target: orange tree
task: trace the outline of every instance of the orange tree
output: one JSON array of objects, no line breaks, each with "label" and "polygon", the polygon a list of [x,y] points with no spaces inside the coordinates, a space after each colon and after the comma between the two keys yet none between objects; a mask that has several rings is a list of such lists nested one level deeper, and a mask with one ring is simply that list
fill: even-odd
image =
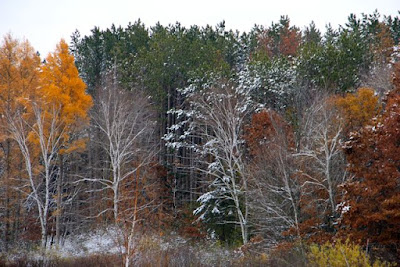
[{"label": "orange tree", "polygon": [[350,172],[355,176],[344,185],[345,193],[345,201],[342,205],[342,233],[350,235],[353,240],[357,240],[365,245],[369,244],[382,246],[399,260],[400,250],[400,166],[400,85],[399,81],[400,75],[400,66],[396,65],[395,90],[389,94],[385,109],[382,115],[378,117],[373,126],[366,126],[350,137],[350,141],[346,142],[345,147]]},{"label": "orange tree", "polygon": [[269,58],[280,56],[293,57],[297,55],[297,51],[300,45],[301,39],[301,34],[300,30],[296,27],[290,25],[290,19],[286,16],[281,16],[279,23],[273,23],[269,29],[261,31],[261,32],[258,36],[258,50],[257,52],[265,55]]},{"label": "orange tree", "polygon": [[61,40],[56,49],[55,53],[49,54],[46,59],[46,63],[42,66],[41,79],[41,91],[44,107],[49,108],[56,107],[59,111],[58,121],[62,122],[68,129],[64,133],[63,139],[64,141],[63,145],[66,145],[65,142],[69,141],[69,137],[68,133],[83,125],[88,119],[88,111],[92,105],[92,98],[86,92],[86,85],[79,76],[78,71],[74,63],[74,58],[69,52],[68,46],[64,40]]},{"label": "orange tree", "polygon": [[[82,149],[85,145],[84,139],[80,138],[71,138],[72,134],[86,125],[89,120],[88,116],[88,112],[92,105],[92,98],[86,92],[86,85],[80,77],[74,62],[74,58],[69,52],[68,46],[64,40],[61,40],[56,49],[55,53],[47,55],[46,62],[42,67],[40,92],[42,96],[40,107],[41,106],[43,117],[49,124],[44,129],[44,136],[48,138],[51,134],[52,125],[56,125],[53,139],[41,143],[47,146],[53,146],[59,159],[60,170],[57,180],[57,208],[54,214],[56,217],[56,242],[59,243],[60,233],[60,219],[62,211],[61,207],[62,177],[64,172],[63,167],[63,154],[70,153],[78,149]],[[58,139],[58,141],[51,144],[49,143]],[[41,140],[40,134],[37,139]],[[44,158],[48,154],[43,154]],[[48,164],[55,164],[50,162]]]},{"label": "orange tree", "polygon": [[[20,41],[13,39],[11,35],[7,34],[2,40],[0,48],[0,160],[3,171],[1,175],[0,194],[0,215],[0,225],[3,225],[3,237],[5,248],[7,250],[8,243],[18,236],[14,233],[21,228],[25,228],[21,215],[23,215],[22,211],[23,192],[27,193],[23,186],[21,178],[22,174],[18,166],[21,162],[21,156],[16,145],[10,137],[8,130],[7,116],[14,114],[19,107],[21,100],[28,97],[33,94],[38,86],[38,82],[40,59],[31,46],[28,41]],[[12,190],[16,188],[19,190]]]},{"label": "orange tree", "polygon": [[375,95],[374,90],[370,88],[359,88],[355,94],[348,94],[343,97],[338,97],[334,100],[335,104],[339,111],[345,119],[345,132],[348,133],[351,131],[357,130],[368,123],[369,123],[372,118],[377,115],[380,110],[379,97]]},{"label": "orange tree", "polygon": [[82,140],[72,141],[71,134],[84,125],[88,120],[87,113],[92,104],[91,97],[85,93],[86,86],[80,78],[76,69],[73,56],[69,54],[68,46],[62,39],[54,53],[49,54],[41,68],[39,79],[39,85],[36,93],[22,99],[23,109],[19,109],[15,114],[7,114],[10,136],[17,142],[23,157],[31,191],[31,196],[36,204],[40,220],[42,248],[46,247],[47,239],[48,218],[51,208],[50,204],[54,186],[54,177],[57,177],[57,186],[58,196],[56,216],[59,216],[61,183],[60,173],[56,167],[61,155],[82,146]]}]

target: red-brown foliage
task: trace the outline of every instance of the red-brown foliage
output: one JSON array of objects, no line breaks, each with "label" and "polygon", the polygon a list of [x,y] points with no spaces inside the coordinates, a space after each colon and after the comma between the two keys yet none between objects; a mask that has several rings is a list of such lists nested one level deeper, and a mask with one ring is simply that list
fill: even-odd
[{"label": "red-brown foliage", "polygon": [[287,147],[294,147],[294,141],[293,132],[290,125],[277,113],[271,110],[270,110],[257,113],[253,115],[250,126],[246,128],[246,133],[244,137],[249,148],[250,156],[256,156],[263,153],[264,150],[271,150],[276,145],[282,145],[282,142],[287,142]]},{"label": "red-brown foliage", "polygon": [[389,94],[384,113],[375,121],[374,126],[368,126],[352,136],[350,141],[346,143],[345,150],[349,164],[349,170],[355,177],[344,185],[345,193],[344,213],[341,224],[345,227],[342,232],[351,236],[353,240],[358,240],[364,244],[369,243],[382,245],[400,259],[400,160],[400,94],[399,79],[400,69],[398,64],[396,68],[397,72],[394,82],[397,89]]},{"label": "red-brown foliage", "polygon": [[290,27],[289,21],[281,24],[279,29],[273,29],[267,30],[261,33],[258,37],[258,49],[266,53],[270,58],[276,56],[296,56],[299,47],[301,42],[301,33],[297,27]]}]

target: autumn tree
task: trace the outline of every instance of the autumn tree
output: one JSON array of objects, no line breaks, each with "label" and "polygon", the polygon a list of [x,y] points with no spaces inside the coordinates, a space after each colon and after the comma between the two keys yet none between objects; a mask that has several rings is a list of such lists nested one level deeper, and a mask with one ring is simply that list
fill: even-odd
[{"label": "autumn tree", "polygon": [[83,180],[88,181],[97,182],[103,185],[103,190],[111,190],[111,205],[100,213],[111,212],[116,223],[120,214],[124,212],[119,209],[122,195],[121,192],[125,180],[129,180],[139,170],[151,162],[152,158],[156,155],[155,150],[151,151],[150,149],[154,127],[154,123],[148,101],[138,92],[129,92],[118,87],[114,74],[114,78],[110,78],[106,86],[99,91],[92,117],[95,127],[100,131],[102,138],[99,140],[104,151],[107,154],[105,167],[109,170],[111,179],[108,177],[84,178]]},{"label": "autumn tree", "polygon": [[[73,56],[69,54],[68,46],[62,39],[55,52],[48,55],[46,64],[42,65],[40,76],[40,85],[36,96],[23,99],[24,109],[19,110],[18,114],[6,114],[10,125],[9,130],[12,137],[18,144],[25,162],[25,169],[28,175],[29,183],[39,216],[41,229],[41,246],[45,249],[47,242],[47,229],[50,212],[54,205],[52,205],[53,194],[57,194],[56,216],[60,216],[61,210],[61,203],[60,199],[62,178],[59,174],[63,172],[58,165],[58,159],[65,153],[72,151],[83,144],[81,140],[71,140],[71,134],[87,122],[87,113],[92,103],[91,97],[85,93],[86,86],[80,78],[76,69]],[[60,228],[59,219],[56,228]]]},{"label": "autumn tree", "polygon": [[373,53],[375,58],[374,59],[375,61],[389,63],[391,60],[392,54],[394,50],[394,41],[391,35],[390,29],[389,26],[382,22],[378,23],[371,47]]},{"label": "autumn tree", "polygon": [[353,243],[348,239],[344,242],[339,240],[333,244],[328,242],[319,246],[314,244],[310,246],[309,252],[307,253],[307,257],[310,264],[314,266],[330,266],[334,267],[349,266],[396,266],[396,264],[378,260],[375,261],[371,259],[370,255],[367,254],[361,246]]},{"label": "autumn tree", "polygon": [[337,97],[334,101],[336,106],[341,114],[345,120],[345,129],[346,133],[359,129],[369,123],[371,119],[379,113],[380,109],[379,98],[375,94],[374,90],[369,88],[359,88],[355,94],[350,93],[343,97]]},{"label": "autumn tree", "polygon": [[271,110],[265,110],[253,115],[250,125],[246,128],[244,137],[249,150],[249,159],[251,178],[249,184],[249,193],[252,225],[255,228],[253,232],[261,234],[270,245],[282,240],[283,236],[282,233],[290,229],[295,229],[296,237],[300,238],[300,225],[301,219],[300,208],[300,189],[299,184],[296,178],[296,167],[293,155],[294,149],[294,139],[292,127],[278,114]]},{"label": "autumn tree", "polygon": [[265,53],[270,58],[277,56],[282,56],[293,57],[297,55],[297,50],[300,44],[301,40],[301,33],[299,29],[293,26],[290,26],[290,19],[286,16],[281,16],[279,23],[273,23],[270,28],[261,32],[258,37],[258,53]]},{"label": "autumn tree", "polygon": [[70,153],[85,146],[85,140],[82,138],[72,138],[73,134],[82,129],[88,124],[88,112],[92,105],[92,98],[86,92],[86,85],[79,76],[74,57],[70,54],[68,45],[62,39],[57,47],[55,52],[47,57],[42,69],[41,85],[45,101],[44,105],[50,105],[54,107],[59,107],[59,115],[56,119],[60,126],[64,128],[63,133],[58,133],[61,137],[60,143],[58,148],[59,158],[59,173],[57,179],[57,192],[56,235],[56,242],[59,243],[60,237],[60,221],[62,213],[61,192],[63,191],[62,186],[64,170],[63,169],[63,155]]},{"label": "autumn tree", "polygon": [[390,93],[383,113],[374,120],[371,125],[365,126],[358,132],[354,133],[344,147],[349,165],[349,170],[353,176],[344,186],[345,194],[345,200],[342,204],[342,231],[353,239],[365,246],[369,245],[373,247],[382,246],[398,260],[400,234],[399,230],[400,218],[399,214],[400,206],[399,168],[400,162],[399,158],[400,148],[399,144],[400,136],[399,126],[400,122],[400,85],[399,81],[400,73],[400,66],[396,64],[396,76],[394,80],[395,90]]},{"label": "autumn tree", "polygon": [[19,152],[8,131],[8,126],[7,115],[15,114],[22,106],[21,99],[28,98],[34,95],[38,86],[39,71],[40,59],[31,46],[28,41],[18,41],[9,34],[3,38],[0,49],[0,118],[1,124],[0,131],[1,153],[0,155],[2,168],[1,183],[1,202],[0,207],[1,229],[5,243],[5,249],[7,250],[9,241],[13,236],[17,238],[18,234],[12,235],[12,232],[16,233],[22,225],[21,217],[23,212],[21,205],[26,196],[26,190],[23,189],[22,175],[20,171],[20,166],[22,162]]},{"label": "autumn tree", "polygon": [[[78,71],[74,63],[74,58],[69,52],[68,46],[64,40],[61,40],[57,47],[55,52],[48,55],[46,62],[42,67],[41,80],[41,92],[47,106],[52,105],[60,106],[60,118],[69,129],[72,130],[88,120],[88,111],[92,104],[92,98],[85,92],[86,86],[79,76]],[[66,134],[63,138],[68,142],[68,135]]]},{"label": "autumn tree", "polygon": [[334,220],[337,216],[337,204],[340,203],[341,193],[338,186],[346,180],[346,176],[344,156],[341,149],[341,138],[343,131],[343,122],[341,118],[338,114],[331,100],[325,96],[315,97],[313,104],[308,109],[301,123],[303,138],[299,151],[293,154],[296,159],[298,167],[297,174],[301,189],[301,208],[304,216],[302,224],[303,234],[310,235],[317,234],[316,239],[322,238],[326,235],[331,235],[334,231]]}]

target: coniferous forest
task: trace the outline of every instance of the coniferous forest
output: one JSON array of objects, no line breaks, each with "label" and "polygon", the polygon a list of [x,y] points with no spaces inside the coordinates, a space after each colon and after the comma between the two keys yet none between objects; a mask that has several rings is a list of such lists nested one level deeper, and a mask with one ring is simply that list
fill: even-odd
[{"label": "coniferous forest", "polygon": [[215,26],[145,25],[139,20],[126,26],[111,25],[108,29],[94,28],[83,37],[78,30],[72,33],[70,45],[62,39],[53,52],[42,58],[27,40],[17,40],[9,33],[0,41],[0,265],[11,266],[353,266],[396,266],[400,259],[400,18],[381,15],[377,11],[372,14],[350,15],[342,26],[318,29],[313,22],[303,29],[291,24],[289,17],[284,16],[269,26],[255,25],[250,32],[227,31],[224,21]]}]

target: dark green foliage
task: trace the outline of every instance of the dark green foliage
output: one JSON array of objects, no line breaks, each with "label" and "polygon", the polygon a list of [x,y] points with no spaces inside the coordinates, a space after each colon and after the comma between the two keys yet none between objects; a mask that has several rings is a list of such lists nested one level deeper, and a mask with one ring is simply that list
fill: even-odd
[{"label": "dark green foliage", "polygon": [[[387,16],[386,18],[385,16],[385,24],[389,26],[395,45],[399,45],[400,41],[400,21],[399,17],[396,17],[392,18],[391,16]],[[400,12],[399,13],[400,15]]]},{"label": "dark green foliage", "polygon": [[322,38],[321,32],[317,29],[315,24],[313,20],[308,27],[307,26],[303,34],[303,43],[311,43],[318,44],[321,42]]},{"label": "dark green foliage", "polygon": [[93,94],[95,89],[98,86],[101,80],[101,75],[104,70],[104,66],[103,62],[105,57],[103,47],[102,35],[99,28],[95,27],[91,32],[93,34],[89,37],[85,37],[81,39],[79,31],[75,31],[75,32],[72,36],[72,42],[71,49],[73,54],[75,58],[75,62],[82,78],[88,86],[88,91]]},{"label": "dark green foliage", "polygon": [[133,24],[129,24],[126,28],[111,26],[111,28],[103,31],[96,27],[90,31],[92,35],[81,37],[79,31],[75,31],[72,36],[71,50],[75,58],[75,62],[80,72],[80,74],[88,86],[89,93],[94,94],[96,88],[102,85],[104,75],[110,70],[112,66],[117,65],[124,70],[129,63],[128,59],[135,57],[140,49],[148,47],[149,37],[148,31],[143,24],[139,20]]},{"label": "dark green foliage", "polygon": [[72,51],[76,59],[76,63],[89,88],[89,92],[93,93],[94,88],[101,84],[102,76],[111,70],[112,66],[117,65],[119,80],[126,89],[138,87],[148,92],[159,105],[163,106],[167,95],[177,88],[181,88],[187,85],[188,80],[203,76],[209,72],[221,72],[228,74],[230,69],[234,66],[236,61],[235,54],[236,45],[238,37],[232,32],[225,31],[224,23],[220,24],[215,30],[208,26],[204,28],[193,26],[189,28],[182,27],[179,23],[165,27],[159,24],[148,29],[139,21],[129,25],[125,28],[112,26],[103,31],[96,27],[92,31],[90,36],[81,37],[77,30],[72,36]]},{"label": "dark green foliage", "polygon": [[342,92],[356,87],[358,83],[360,73],[367,71],[371,60],[368,44],[363,43],[361,32],[357,31],[343,30],[336,32],[329,27],[322,42],[308,42],[303,45],[298,62],[299,74],[304,80],[310,81],[313,85],[329,91],[337,91]]},{"label": "dark green foliage", "polygon": [[217,72],[229,70],[229,66],[225,60],[225,51],[221,51],[219,42],[222,37],[218,33],[206,28],[202,30],[195,26],[187,29],[178,24],[167,27],[158,24],[151,28],[151,37],[148,49],[140,51],[140,53],[133,62],[131,70],[137,75],[131,75],[124,80],[133,85],[138,85],[144,88],[153,97],[154,101],[162,107],[166,100],[167,95],[173,98],[177,95],[175,89],[187,86],[188,80],[203,76],[208,72]]},{"label": "dark green foliage", "polygon": [[[236,247],[242,244],[242,239],[240,230],[237,226],[232,223],[215,223],[214,221],[210,221],[209,226],[209,228],[214,230],[213,234],[216,239],[229,246]],[[228,216],[223,219],[228,220],[230,216]]]},{"label": "dark green foliage", "polygon": [[206,211],[202,211],[205,213],[201,217],[201,219],[206,226],[210,236],[228,245],[237,246],[242,243],[242,238],[241,234],[240,229],[235,222],[238,221],[237,217],[237,213],[233,201],[228,199],[222,199],[215,197],[208,202],[205,206]]},{"label": "dark green foliage", "polygon": [[255,57],[250,63],[249,70],[250,68],[250,74],[253,79],[257,79],[258,84],[256,89],[253,93],[253,96],[256,101],[276,110],[283,110],[289,107],[292,103],[293,95],[297,80],[297,73],[295,68],[295,64],[286,57],[277,57],[270,59],[267,57]]}]

